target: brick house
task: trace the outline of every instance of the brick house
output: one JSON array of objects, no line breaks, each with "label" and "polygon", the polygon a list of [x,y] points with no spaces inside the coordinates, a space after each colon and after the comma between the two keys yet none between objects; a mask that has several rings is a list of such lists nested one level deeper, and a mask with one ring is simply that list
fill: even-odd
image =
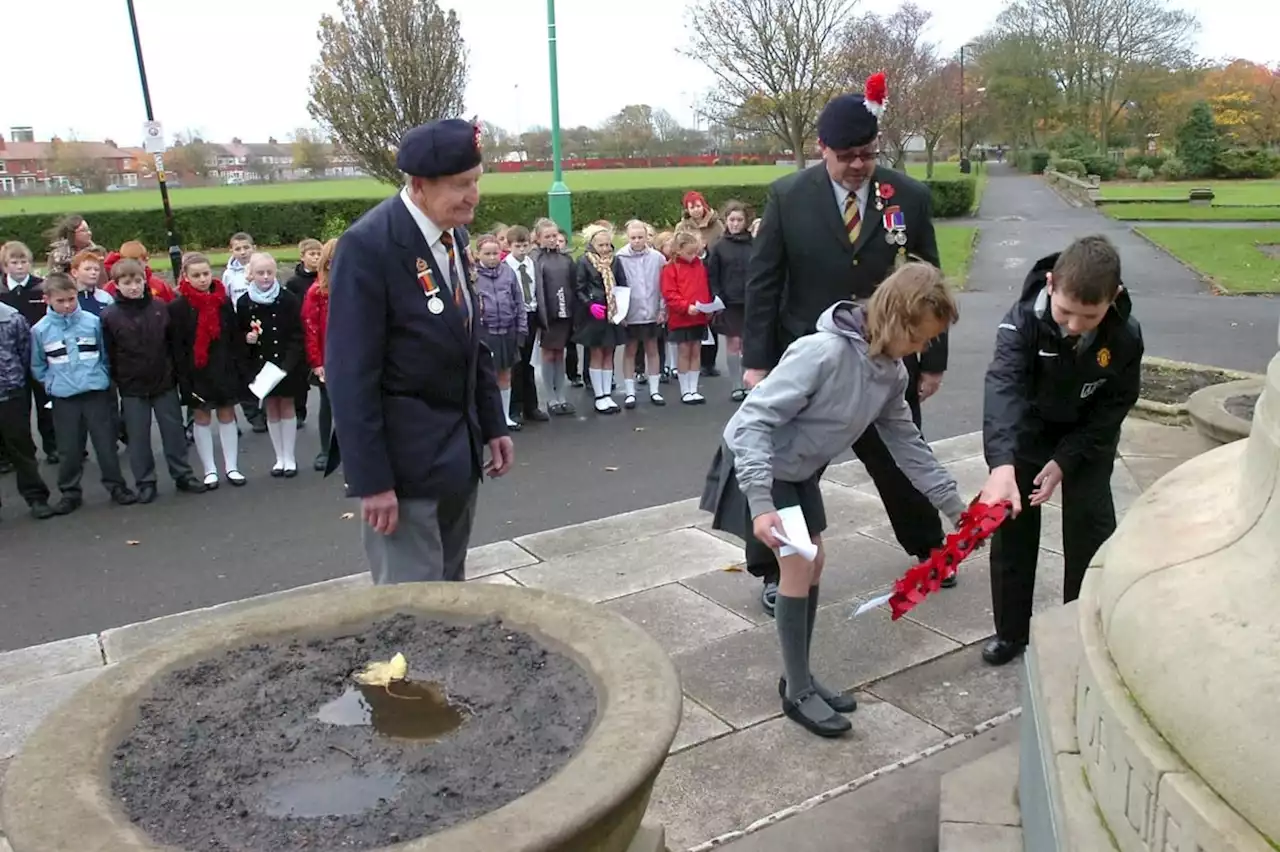
[{"label": "brick house", "polygon": [[48,142],[22,141],[7,141],[0,135],[0,194],[59,191],[71,185],[78,185],[82,179],[74,175],[59,173],[60,168],[72,159],[90,164],[94,172],[102,177],[106,185],[132,186],[137,184],[138,170],[130,154],[121,150],[111,141],[98,142],[62,141],[56,138]]}]

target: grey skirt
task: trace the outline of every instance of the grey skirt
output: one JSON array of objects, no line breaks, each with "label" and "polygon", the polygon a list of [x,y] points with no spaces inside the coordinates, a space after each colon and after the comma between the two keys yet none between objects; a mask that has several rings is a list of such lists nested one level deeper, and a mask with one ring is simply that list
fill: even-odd
[{"label": "grey skirt", "polygon": [[520,360],[518,336],[515,331],[503,334],[494,333],[482,328],[481,333],[482,342],[488,347],[492,354],[495,370],[500,371],[506,371],[512,369]]},{"label": "grey skirt", "polygon": [[571,319],[556,319],[550,320],[547,326],[540,331],[541,348],[545,350],[563,350],[569,346],[574,324]]}]

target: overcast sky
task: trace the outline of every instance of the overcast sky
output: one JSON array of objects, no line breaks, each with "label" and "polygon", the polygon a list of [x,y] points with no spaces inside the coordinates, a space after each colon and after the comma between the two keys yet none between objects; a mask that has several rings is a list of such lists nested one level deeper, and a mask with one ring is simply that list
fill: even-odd
[{"label": "overcast sky", "polygon": [[[318,50],[315,35],[320,15],[336,11],[336,0],[135,0],[155,112],[170,139],[174,131],[196,128],[209,140],[285,138],[296,128],[313,124],[307,112],[309,70]],[[57,134],[85,139],[113,138],[120,145],[139,144],[144,113],[124,0],[59,0],[55,17],[43,3],[12,0],[0,22],[4,37],[0,91],[0,134],[15,125],[33,125],[39,140]],[[650,0],[613,4],[590,0],[557,0],[562,124],[598,124],[627,103],[641,102],[668,109],[682,124],[692,124],[695,94],[714,82],[701,65],[676,54],[687,43],[683,0]],[[472,61],[466,111],[508,129],[549,124],[545,4],[539,0],[442,0],[459,10]],[[1280,63],[1280,3],[1275,0],[1182,0],[1182,7],[1200,16],[1199,51],[1210,58],[1239,57],[1270,64]],[[950,51],[981,33],[999,13],[1003,0],[916,0],[934,13],[931,37]],[[868,0],[859,9],[877,8]]]}]

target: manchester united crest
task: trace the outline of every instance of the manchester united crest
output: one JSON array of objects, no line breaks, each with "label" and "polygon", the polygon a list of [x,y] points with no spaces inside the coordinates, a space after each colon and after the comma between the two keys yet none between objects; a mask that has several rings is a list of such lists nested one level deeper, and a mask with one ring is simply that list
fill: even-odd
[{"label": "manchester united crest", "polygon": [[1098,366],[1105,369],[1111,364],[1111,353],[1107,347],[1102,347],[1097,354],[1097,362]]}]

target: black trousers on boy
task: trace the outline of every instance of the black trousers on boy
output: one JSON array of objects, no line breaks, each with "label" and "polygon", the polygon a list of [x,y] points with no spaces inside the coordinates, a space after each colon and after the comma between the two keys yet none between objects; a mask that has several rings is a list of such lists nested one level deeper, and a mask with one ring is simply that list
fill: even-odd
[{"label": "black trousers on boy", "polygon": [[92,391],[53,400],[53,419],[57,436],[60,461],[57,484],[62,496],[78,500],[82,498],[82,481],[86,440],[91,441],[101,472],[103,486],[111,493],[126,486],[119,463],[116,450],[118,434],[118,406],[116,394],[113,390]]},{"label": "black trousers on boy", "polygon": [[719,335],[713,332],[712,338],[714,342],[709,345],[701,345],[700,366],[703,371],[715,370],[719,352]]},{"label": "black trousers on boy", "polygon": [[159,430],[166,464],[173,482],[185,481],[194,477],[189,461],[180,401],[176,389],[154,397],[122,397],[121,402],[126,430],[131,437],[128,446],[128,459],[136,486],[156,485],[155,459],[151,443],[151,426],[153,413]]},{"label": "black trousers on boy", "polygon": [[[1046,435],[1041,444],[1015,461],[1015,472],[1023,507],[1019,516],[1005,521],[993,535],[990,558],[992,599],[997,637],[1008,642],[1023,644],[1028,643],[1041,531],[1041,508],[1029,506],[1029,496],[1034,487],[1033,480],[1049,461],[1057,441]],[[1077,599],[1087,567],[1099,548],[1116,529],[1115,510],[1110,481],[1114,465],[1114,451],[1079,465],[1061,484],[1064,563],[1064,604]]]},{"label": "black trousers on boy", "polygon": [[536,311],[527,312],[528,330],[524,344],[520,349],[520,362],[513,367],[511,380],[512,396],[512,409],[508,414],[513,417],[531,418],[539,409],[535,368],[532,362],[532,356],[537,336],[536,332],[538,316]]},{"label": "black trousers on boy", "polygon": [[48,502],[49,489],[40,475],[35,455],[35,447],[30,427],[31,403],[27,394],[23,393],[15,397],[0,401],[0,442],[6,451],[6,457],[14,467],[18,492],[29,505]]}]

